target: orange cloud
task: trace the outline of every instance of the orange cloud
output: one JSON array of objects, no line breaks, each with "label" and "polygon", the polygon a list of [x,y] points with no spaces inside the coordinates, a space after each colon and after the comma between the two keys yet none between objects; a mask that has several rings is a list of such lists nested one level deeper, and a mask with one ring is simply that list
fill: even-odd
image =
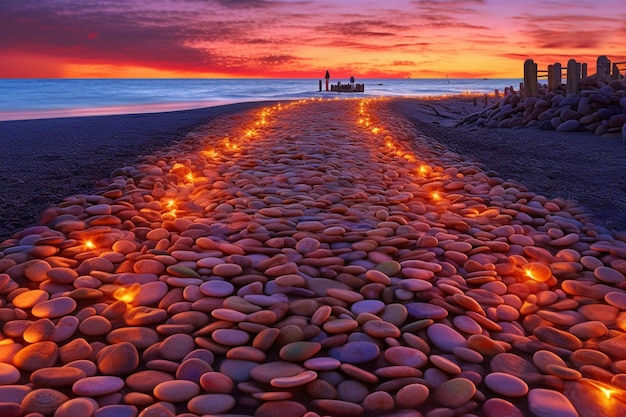
[{"label": "orange cloud", "polygon": [[383,3],[348,0],[337,2],[329,0],[178,0],[174,2],[167,0],[93,0],[87,4],[80,0],[39,0],[35,2],[7,1],[0,3],[0,55],[12,57],[11,62],[0,69],[2,77],[150,77],[318,77],[321,70],[332,69],[341,76],[414,77],[450,76],[499,77],[520,76],[523,59],[569,55],[580,58],[604,54],[625,58],[626,15],[614,12],[623,9],[622,0],[581,0],[574,2],[529,0],[524,2],[505,2],[484,0],[389,0]]}]

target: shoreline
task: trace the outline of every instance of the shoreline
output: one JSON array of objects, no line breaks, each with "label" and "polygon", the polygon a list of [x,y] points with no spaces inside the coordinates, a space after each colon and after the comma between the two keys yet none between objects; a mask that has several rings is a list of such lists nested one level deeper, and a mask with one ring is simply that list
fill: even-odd
[{"label": "shoreline", "polygon": [[[0,192],[0,241],[37,222],[45,208],[60,204],[64,198],[94,189],[98,181],[108,177],[116,169],[139,162],[141,157],[181,140],[194,129],[208,124],[213,118],[264,106],[268,101],[239,103],[198,109],[168,112],[9,121],[1,122],[0,137],[0,165],[10,168],[0,172],[0,183],[4,184]],[[442,98],[391,98],[393,109],[412,120],[417,130],[432,140],[480,164],[486,170],[495,171],[503,179],[523,184],[532,191],[552,199],[557,198],[575,201],[589,211],[596,223],[614,231],[626,231],[626,214],[620,209],[626,206],[626,179],[621,179],[620,164],[626,157],[626,149],[619,140],[582,133],[547,132],[531,128],[519,129],[493,129],[471,126],[455,127],[456,122],[462,117],[485,108],[481,97],[473,106],[474,97],[462,95]],[[490,105],[496,98],[490,97]]]}]

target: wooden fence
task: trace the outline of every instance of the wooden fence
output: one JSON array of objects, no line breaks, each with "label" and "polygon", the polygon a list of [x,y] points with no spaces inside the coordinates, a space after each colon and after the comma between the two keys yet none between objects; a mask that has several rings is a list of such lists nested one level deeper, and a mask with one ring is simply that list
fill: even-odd
[{"label": "wooden fence", "polygon": [[[547,78],[548,87],[549,91],[557,90],[562,88],[563,70],[566,74],[566,80],[565,90],[566,94],[577,94],[580,90],[580,80],[587,77],[588,67],[587,63],[579,63],[574,59],[570,59],[564,69],[560,63],[556,63],[548,66],[546,70],[539,70],[537,64],[531,59],[524,61],[524,81],[520,89],[523,93],[523,97],[536,97],[538,92],[538,78]],[[626,64],[626,62],[616,62],[612,63],[606,56],[601,56],[597,58],[596,72],[596,76],[599,81],[606,83],[613,80],[617,80],[622,78],[620,65]]]}]

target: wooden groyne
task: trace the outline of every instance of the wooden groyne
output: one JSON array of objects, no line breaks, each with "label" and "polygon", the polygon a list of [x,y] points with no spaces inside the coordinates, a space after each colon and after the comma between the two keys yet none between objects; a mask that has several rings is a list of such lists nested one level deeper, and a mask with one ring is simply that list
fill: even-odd
[{"label": "wooden groyne", "polygon": [[[540,70],[537,63],[532,59],[527,59],[524,63],[524,79],[523,83],[520,87],[524,97],[537,97],[539,85],[539,78],[547,78],[548,91],[564,90],[566,95],[579,93],[582,80],[589,78],[588,71],[588,63],[578,63],[575,59],[570,59],[564,68],[561,63],[555,63],[547,66],[546,70]],[[592,75],[596,80],[606,84],[611,81],[619,80],[623,78],[621,71],[625,69],[626,61],[622,62],[612,62],[604,55],[597,58],[596,67],[596,74]],[[562,84],[563,76],[563,72],[565,72],[566,78],[566,84]]]}]

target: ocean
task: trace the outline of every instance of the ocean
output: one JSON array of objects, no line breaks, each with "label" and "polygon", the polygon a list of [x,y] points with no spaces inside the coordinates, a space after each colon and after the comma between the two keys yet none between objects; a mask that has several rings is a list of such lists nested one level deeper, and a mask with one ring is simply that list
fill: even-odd
[{"label": "ocean", "polygon": [[[346,97],[351,95],[361,97],[400,96],[439,96],[469,93],[492,93],[496,89],[503,91],[505,87],[512,86],[517,89],[522,79],[364,79],[355,81],[365,85],[365,93],[339,93],[319,91],[319,79],[0,79],[0,121],[80,116],[144,113],[181,110],[252,101],[285,100],[320,97]],[[331,79],[332,84],[349,81]],[[321,79],[324,91],[326,81]]]}]

